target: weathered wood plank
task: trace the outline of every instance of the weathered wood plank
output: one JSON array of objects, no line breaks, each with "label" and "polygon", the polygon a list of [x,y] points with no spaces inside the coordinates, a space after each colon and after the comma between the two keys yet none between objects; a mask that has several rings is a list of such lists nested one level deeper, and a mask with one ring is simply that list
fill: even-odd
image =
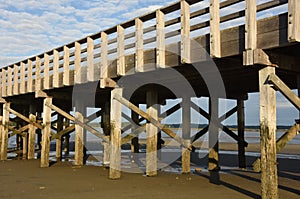
[{"label": "weathered wood plank", "polygon": [[75,84],[79,84],[82,83],[82,78],[81,71],[82,73],[81,66],[81,46],[79,42],[75,42],[75,59],[74,57],[75,65],[75,70],[74,74]]},{"label": "weathered wood plank", "polygon": [[26,92],[25,81],[25,64],[26,63],[22,62],[20,64],[20,93],[23,94]]},{"label": "weathered wood plank", "polygon": [[108,69],[109,71],[108,64],[108,37],[107,33],[103,32],[101,32],[101,61],[100,78],[100,86],[101,88],[105,88],[105,79],[109,77],[108,74],[109,74]]},{"label": "weathered wood plank", "polygon": [[53,50],[53,86],[54,88],[58,88],[60,86],[59,83],[60,82],[59,79],[59,52],[57,50]]},{"label": "weathered wood plank", "polygon": [[1,96],[3,97],[7,96],[7,74],[6,70],[2,68],[1,77],[1,88],[2,86]]},{"label": "weathered wood plank", "polygon": [[[82,166],[84,163],[84,128],[80,125],[77,123],[75,123],[75,160],[74,164],[77,166]],[[75,115],[76,121],[78,121],[82,123],[84,123],[85,108],[83,104],[78,104],[81,102],[76,102],[76,110]]]},{"label": "weathered wood plank", "polygon": [[64,60],[63,65],[63,85],[69,86],[70,84],[70,67],[69,69],[70,63],[70,51],[69,47],[65,46],[64,47],[64,55],[63,62]]},{"label": "weathered wood plank", "polygon": [[8,67],[7,72],[7,94],[8,96],[12,96],[13,92],[13,83],[12,68],[10,67]]},{"label": "weathered wood plank", "polygon": [[36,70],[35,75],[35,92],[38,92],[42,90],[41,74],[41,59],[38,57],[36,57],[36,61],[35,66]]},{"label": "weathered wood plank", "polygon": [[94,40],[92,38],[88,37],[87,38],[87,80],[92,82],[96,80],[96,70],[94,62]]},{"label": "weathered wood plank", "polygon": [[110,114],[111,122],[110,124],[111,128],[111,137],[110,148],[111,146],[110,153],[110,163],[109,178],[112,179],[119,179],[121,176],[121,122],[122,104],[117,100],[115,99],[115,95],[122,96],[123,89],[121,88],[116,88],[111,91],[111,112],[110,110],[111,116]]},{"label": "weathered wood plank", "polygon": [[181,63],[191,63],[190,58],[190,6],[185,0],[181,0],[183,1],[180,1],[181,20],[181,59]]},{"label": "weathered wood plank", "polygon": [[253,50],[257,48],[257,22],[256,15],[257,11],[256,0],[246,0],[246,9],[245,13],[246,17],[245,34],[245,50]]},{"label": "weathered wood plank", "polygon": [[135,20],[135,29],[136,27],[135,35],[136,39],[135,48],[136,49],[135,70],[137,72],[144,72],[144,60],[143,41],[143,22],[141,19],[137,18]]},{"label": "weathered wood plank", "polygon": [[270,85],[265,83],[270,75],[275,74],[275,67],[265,67],[259,71],[259,77],[260,99],[260,132],[261,162],[261,194],[262,198],[278,198],[278,178],[277,174],[276,143],[276,93],[274,89]]},{"label": "weathered wood plank", "polygon": [[[186,146],[191,144],[190,135],[191,137],[191,113],[190,98],[183,98],[182,107],[182,136],[185,141]],[[189,173],[190,173],[190,159],[191,159],[189,150],[185,148],[182,148],[182,173],[186,174]]]},{"label": "weathered wood plank", "polygon": [[34,159],[35,151],[35,143],[36,129],[35,125],[32,124],[35,123],[36,123],[36,115],[35,117],[36,112],[36,108],[34,104],[32,104],[29,109],[30,109],[29,113],[30,111],[29,119],[31,123],[29,123],[28,136],[28,156],[27,156],[29,160],[32,159]]},{"label": "weathered wood plank", "polygon": [[300,8],[300,4],[299,0],[289,0],[288,7],[288,41],[291,42],[300,42],[300,30],[299,32],[300,26],[300,14],[299,12]]},{"label": "weathered wood plank", "polygon": [[221,56],[221,46],[220,19],[220,1],[218,0],[210,0],[210,54],[212,58],[220,58]]},{"label": "weathered wood plank", "polygon": [[50,64],[49,55],[46,53],[44,53],[44,71],[43,88],[46,89],[50,89],[50,75],[49,62]]},{"label": "weathered wood plank", "polygon": [[48,97],[44,99],[43,110],[43,124],[42,135],[41,154],[41,158],[40,167],[43,168],[49,167],[49,161],[50,145],[50,141],[51,123],[51,108],[50,108],[45,104],[52,104],[52,98]]},{"label": "weathered wood plank", "polygon": [[160,68],[164,68],[166,67],[165,62],[165,19],[164,14],[161,10],[157,10],[156,13],[156,51],[157,67]]},{"label": "weathered wood plank", "polygon": [[126,72],[125,69],[125,49],[124,32],[124,28],[120,25],[118,25],[117,28],[117,57],[118,55],[117,62],[117,75],[120,76],[124,76]]},{"label": "weathered wood plank", "polygon": [[[149,176],[156,176],[157,174],[157,138],[158,128],[154,125],[152,124],[148,121],[146,124],[146,134],[147,138],[146,143],[146,175]],[[158,93],[154,89],[150,89],[146,94],[147,106],[147,114],[149,114],[153,119],[158,120],[158,107],[159,109],[158,102]]]},{"label": "weathered wood plank", "polygon": [[1,152],[0,157],[1,155],[1,160],[7,160],[7,156],[8,140],[9,122],[9,111],[6,109],[10,107],[10,103],[4,103],[3,106],[3,112],[2,123],[3,127],[1,139]]},{"label": "weathered wood plank", "polygon": [[14,64],[14,68],[13,83],[13,95],[18,95],[19,93],[19,69],[18,65]]},{"label": "weathered wood plank", "polygon": [[34,92],[33,83],[33,65],[32,60],[28,59],[27,64],[27,92]]}]

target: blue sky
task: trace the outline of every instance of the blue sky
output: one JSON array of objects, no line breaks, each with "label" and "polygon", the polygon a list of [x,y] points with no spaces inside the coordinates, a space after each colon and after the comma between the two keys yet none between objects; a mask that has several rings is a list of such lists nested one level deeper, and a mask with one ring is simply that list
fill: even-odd
[{"label": "blue sky", "polygon": [[[28,57],[36,55],[79,39],[113,26],[133,18],[174,2],[174,0],[84,0],[0,0],[0,67],[20,61]],[[292,125],[298,116],[297,110],[279,94],[277,104],[278,120],[278,124],[283,124]],[[258,124],[259,116],[259,94],[250,94],[249,99],[246,103],[246,125]],[[265,12],[258,14],[259,18],[263,17],[270,16],[277,12],[281,12],[286,9],[286,5],[271,12]],[[228,11],[222,12],[221,15],[234,10],[241,10],[244,6],[243,2],[235,7],[228,8]],[[235,124],[236,120],[235,115],[225,123]],[[232,101],[228,101],[226,105],[229,109],[236,103]],[[259,0],[258,3],[266,2],[271,0]],[[202,106],[206,107],[207,103],[202,101]],[[203,5],[209,3],[206,0]],[[192,115],[197,118],[194,114]]]}]

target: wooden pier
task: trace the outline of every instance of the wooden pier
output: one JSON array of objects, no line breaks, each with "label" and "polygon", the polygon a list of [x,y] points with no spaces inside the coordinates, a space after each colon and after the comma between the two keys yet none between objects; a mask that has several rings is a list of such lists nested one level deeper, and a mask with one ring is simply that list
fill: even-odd
[{"label": "wooden pier", "polygon": [[[70,133],[75,132],[75,165],[80,166],[85,163],[85,138],[87,133],[92,133],[103,141],[104,149],[103,164],[109,164],[109,178],[118,180],[121,176],[121,145],[131,141],[133,152],[139,152],[138,135],[146,130],[146,176],[157,176],[157,160],[159,156],[158,147],[161,147],[160,132],[164,132],[182,146],[182,173],[190,173],[190,151],[196,148],[192,144],[205,133],[209,132],[209,158],[208,167],[214,182],[220,168],[218,157],[218,134],[220,129],[237,141],[239,152],[239,167],[245,168],[245,148],[247,144],[244,138],[244,101],[250,92],[260,92],[261,158],[261,189],[262,198],[278,198],[278,191],[276,157],[276,91],[281,92],[299,111],[300,100],[290,89],[300,89],[299,79],[300,25],[300,0],[274,0],[259,4],[254,0],[210,0],[209,5],[200,0],[182,0],[170,5],[108,29],[0,69],[1,114],[0,118],[1,146],[1,160],[7,160],[8,139],[13,136],[17,136],[25,159],[34,159],[36,145],[41,145],[40,167],[49,167],[50,140],[56,140],[56,159],[61,160],[63,150],[66,154],[70,150],[61,146],[68,146]],[[182,108],[182,137],[178,135],[162,123],[163,116],[168,116]],[[209,125],[192,138],[190,129],[191,119],[191,109],[195,110],[209,121]],[[235,99],[238,105],[220,117],[218,113],[220,98]],[[238,133],[233,132],[221,123],[235,112],[238,116]],[[191,97],[209,97],[209,112],[206,111],[191,101]],[[182,102],[169,109],[164,113],[160,113],[160,105],[165,104],[166,100],[181,98]],[[103,131],[99,132],[88,123],[100,117]],[[102,109],[88,116],[87,107]],[[131,116],[122,113],[122,105],[131,110]],[[130,121],[131,125],[121,128],[124,120]],[[131,129],[131,133],[125,136],[121,133]],[[146,105],[146,112],[141,109],[141,105]],[[58,119],[52,120],[56,115]]]}]

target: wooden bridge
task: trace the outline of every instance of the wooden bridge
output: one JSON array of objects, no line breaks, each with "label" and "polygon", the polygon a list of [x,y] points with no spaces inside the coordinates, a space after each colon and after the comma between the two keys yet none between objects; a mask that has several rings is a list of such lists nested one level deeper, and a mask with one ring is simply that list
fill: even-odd
[{"label": "wooden bridge", "polygon": [[[138,134],[146,130],[147,136],[146,175],[151,176],[157,175],[157,148],[161,130],[182,145],[182,173],[190,173],[190,150],[196,147],[192,143],[209,131],[209,170],[213,173],[219,171],[217,137],[220,129],[236,140],[239,148],[239,167],[245,167],[245,148],[247,144],[244,139],[244,102],[249,92],[260,92],[260,101],[262,194],[262,198],[278,198],[276,158],[276,89],[280,92],[299,109],[300,105],[299,98],[291,90],[300,88],[299,68],[300,36],[300,0],[273,0],[258,4],[255,0],[210,0],[209,5],[200,0],[182,0],[173,4],[100,32],[14,64],[1,68],[1,120],[1,160],[7,160],[8,138],[16,135],[22,146],[24,158],[35,159],[35,145],[41,143],[41,167],[49,167],[50,140],[56,140],[56,156],[58,160],[62,157],[62,139],[68,144],[69,134],[75,131],[75,165],[84,165],[84,151],[85,130],[104,140],[104,163],[110,163],[109,178],[114,179],[120,178],[121,145],[131,141],[133,152],[138,152]],[[161,123],[162,117],[169,115],[182,108],[182,138]],[[210,121],[210,125],[199,132],[196,136],[190,137],[191,107]],[[219,118],[218,112],[218,98],[237,99],[237,106]],[[238,134],[222,125],[222,121],[236,112],[238,116]],[[216,96],[212,96],[206,78],[214,79],[221,77],[224,93],[221,87]],[[191,101],[191,97],[204,97],[210,97],[210,111],[206,112]],[[160,114],[158,104],[164,104],[166,99],[182,98],[182,102]],[[180,90],[183,83],[177,76],[167,75],[175,71],[188,82],[195,95],[186,94],[186,90]],[[98,131],[88,122],[100,117],[104,134]],[[97,113],[87,116],[87,107],[102,108]],[[122,104],[132,110],[131,118],[122,113]],[[122,117],[133,122],[122,130]],[[132,86],[137,88],[129,97],[125,94]],[[138,107],[142,104],[147,104],[147,112],[143,111]],[[122,137],[122,132],[132,129],[130,134]],[[166,85],[180,89],[177,94]],[[83,96],[92,96],[94,101],[85,100]],[[200,66],[201,74],[195,69],[195,65]],[[216,65],[218,74],[211,70]],[[203,49],[208,52],[208,56],[204,53],[200,53]],[[70,114],[75,106],[75,115]],[[50,119],[57,114],[57,120]],[[141,124],[143,120],[147,121],[145,126]],[[89,89],[96,84],[96,89]],[[17,116],[10,119],[10,114]],[[130,78],[137,81],[129,82]]]}]

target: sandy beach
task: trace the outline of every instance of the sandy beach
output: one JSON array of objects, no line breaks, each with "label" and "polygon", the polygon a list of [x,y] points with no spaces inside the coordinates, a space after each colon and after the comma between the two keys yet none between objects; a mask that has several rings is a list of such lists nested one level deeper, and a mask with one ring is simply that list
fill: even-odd
[{"label": "sandy beach", "polygon": [[[197,154],[192,154],[192,163],[193,165],[191,174],[183,175],[179,173],[159,171],[158,176],[154,177],[146,177],[142,174],[127,173],[123,172],[121,180],[108,180],[108,169],[97,166],[90,166],[76,167],[70,162],[53,163],[50,168],[39,168],[39,160],[10,160],[0,162],[0,198],[70,198],[74,199],[79,198],[141,198],[145,199],[150,198],[162,198],[166,199],[183,198],[228,198],[232,199],[249,198],[260,198],[260,174],[252,171],[251,166],[256,157],[250,156],[247,157],[247,170],[241,170],[237,168],[237,159],[236,155],[226,153],[226,150],[231,150],[235,149],[236,145],[228,143],[221,143],[220,162],[221,166],[220,181],[216,184],[209,182],[209,173],[205,169],[207,158],[197,159]],[[294,158],[278,158],[279,192],[281,198],[300,198],[300,159]],[[288,145],[284,152],[286,154],[295,154],[299,149],[299,145]],[[247,151],[257,151],[259,145],[253,144],[249,146]],[[171,167],[180,167],[180,161],[172,163]],[[195,172],[195,168],[201,168],[202,172]]]}]

